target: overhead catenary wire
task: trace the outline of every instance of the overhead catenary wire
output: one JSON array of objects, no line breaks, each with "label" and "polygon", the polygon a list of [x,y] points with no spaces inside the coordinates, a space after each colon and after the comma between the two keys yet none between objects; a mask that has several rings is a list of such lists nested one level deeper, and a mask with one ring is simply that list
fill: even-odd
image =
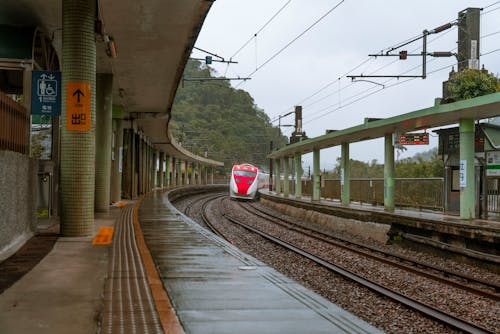
[{"label": "overhead catenary wire", "polygon": [[[343,74],[339,78],[332,81],[328,83],[312,94],[303,99],[294,105],[299,105],[304,102],[320,93],[332,85],[340,79],[346,76],[365,64],[370,61],[376,58],[372,56],[362,62]],[[344,90],[352,86],[355,82],[351,82],[350,84],[343,86],[323,97],[303,107],[309,107],[322,101],[335,94],[339,93]],[[379,71],[399,61],[399,59],[395,59],[387,64],[381,66],[375,70],[368,73],[372,74],[376,73]],[[428,45],[437,40],[445,36],[455,30],[449,30],[428,41]],[[393,45],[398,45],[414,39],[416,37],[412,37]],[[273,118],[272,122],[275,122],[278,118],[278,116]],[[409,52],[414,52],[420,48],[418,47]],[[294,107],[290,107],[284,112],[291,110]],[[390,49],[390,47],[383,49],[384,50]]]},{"label": "overhead catenary wire", "polygon": [[232,59],[234,57],[246,47],[253,39],[257,37],[257,35],[265,29],[291,2],[293,0],[288,0],[269,20],[260,28],[233,54],[230,58]]},{"label": "overhead catenary wire", "polygon": [[[307,28],[289,42],[278,51],[270,57],[263,63],[259,66],[252,72],[248,75],[245,77],[250,77],[253,75],[274,59],[280,54],[284,51],[296,41],[310,30],[316,25],[320,22],[332,12],[340,6],[345,0],[342,0],[339,2],[333,7],[324,14]],[[240,86],[242,82],[239,83],[239,84],[234,87],[236,88]]]}]

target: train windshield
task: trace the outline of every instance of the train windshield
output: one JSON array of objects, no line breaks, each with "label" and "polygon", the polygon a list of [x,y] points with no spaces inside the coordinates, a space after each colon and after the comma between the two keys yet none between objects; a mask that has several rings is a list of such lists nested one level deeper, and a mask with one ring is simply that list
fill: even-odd
[{"label": "train windshield", "polygon": [[233,172],[235,176],[254,177],[256,177],[256,173],[255,172],[240,170],[236,170]]}]

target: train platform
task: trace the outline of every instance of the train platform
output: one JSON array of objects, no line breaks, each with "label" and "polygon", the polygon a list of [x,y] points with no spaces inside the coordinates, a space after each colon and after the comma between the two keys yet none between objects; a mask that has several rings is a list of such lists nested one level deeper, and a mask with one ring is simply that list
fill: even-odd
[{"label": "train platform", "polygon": [[262,190],[261,197],[267,205],[293,216],[305,218],[322,226],[328,225],[333,228],[386,242],[390,237],[396,242],[403,240],[416,244],[425,245],[449,253],[454,253],[489,264],[497,268],[500,263],[500,221],[499,217],[492,217],[488,219],[480,219],[462,220],[457,216],[437,212],[399,208],[391,212],[386,212],[383,206],[378,206],[365,203],[351,203],[347,206],[341,205],[340,201],[322,198],[319,202],[312,202],[310,196],[301,196],[300,199],[291,194],[286,198],[281,194],[277,194],[272,191]]},{"label": "train platform", "polygon": [[115,229],[111,243],[94,244],[96,238],[58,238],[50,252],[30,271],[0,294],[0,330],[1,334],[34,333],[262,333],[380,333],[377,329],[235,248],[182,215],[169,205],[162,192],[154,192],[138,203],[130,202],[122,207],[113,207],[108,215],[96,215],[96,236],[102,229]]}]

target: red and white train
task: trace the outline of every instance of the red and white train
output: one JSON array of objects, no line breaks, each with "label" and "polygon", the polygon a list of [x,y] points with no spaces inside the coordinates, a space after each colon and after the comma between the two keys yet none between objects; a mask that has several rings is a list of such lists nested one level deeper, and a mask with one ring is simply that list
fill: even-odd
[{"label": "red and white train", "polygon": [[257,195],[258,189],[264,188],[269,185],[269,174],[262,172],[256,167],[250,164],[241,164],[239,165],[234,165],[231,173],[229,190],[231,198],[246,199],[255,199]]}]

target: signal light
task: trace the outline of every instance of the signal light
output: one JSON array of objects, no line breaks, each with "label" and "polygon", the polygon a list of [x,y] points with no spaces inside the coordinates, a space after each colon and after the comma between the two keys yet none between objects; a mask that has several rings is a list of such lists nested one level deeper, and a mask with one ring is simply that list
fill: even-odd
[{"label": "signal light", "polygon": [[409,53],[405,50],[401,51],[399,53],[399,59],[402,60],[406,60],[407,58],[407,54]]}]

